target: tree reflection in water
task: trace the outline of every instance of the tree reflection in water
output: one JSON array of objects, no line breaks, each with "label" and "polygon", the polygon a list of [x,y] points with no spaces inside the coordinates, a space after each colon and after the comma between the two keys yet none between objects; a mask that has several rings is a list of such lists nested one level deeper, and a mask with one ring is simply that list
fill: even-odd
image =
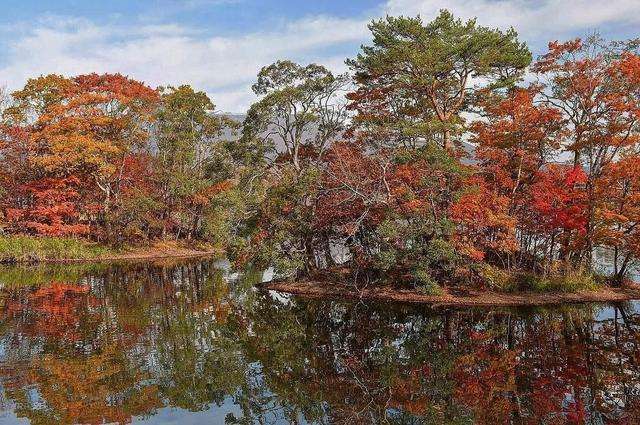
[{"label": "tree reflection in water", "polygon": [[215,423],[340,423],[351,424],[506,423],[523,424],[608,423],[640,424],[640,317],[633,304],[565,306],[546,309],[430,309],[423,307],[293,299],[252,289],[260,275],[247,272],[238,280],[210,261],[196,263],[8,268],[0,269],[0,349],[1,419],[26,418],[36,424],[126,422],[134,419],[160,423],[168,408],[183,419],[196,414]]}]

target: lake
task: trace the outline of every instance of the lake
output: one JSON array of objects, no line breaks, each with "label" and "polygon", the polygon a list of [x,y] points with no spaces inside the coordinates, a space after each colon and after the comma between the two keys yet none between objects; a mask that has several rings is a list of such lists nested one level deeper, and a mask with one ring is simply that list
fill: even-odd
[{"label": "lake", "polygon": [[550,308],[488,309],[429,308],[425,306],[306,300],[254,288],[264,276],[256,272],[233,273],[223,262],[213,261],[175,263],[1,267],[0,274],[0,424],[114,423],[186,424],[387,424],[541,424],[640,424],[640,303],[563,305]]}]

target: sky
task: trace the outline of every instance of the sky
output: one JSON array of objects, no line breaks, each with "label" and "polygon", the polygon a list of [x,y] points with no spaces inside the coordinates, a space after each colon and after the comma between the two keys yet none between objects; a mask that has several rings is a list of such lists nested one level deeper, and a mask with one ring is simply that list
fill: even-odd
[{"label": "sky", "polygon": [[244,112],[256,99],[250,88],[260,68],[279,59],[290,59],[303,64],[314,62],[324,65],[336,72],[346,71],[345,59],[356,55],[361,45],[370,43],[367,22],[389,15],[421,16],[425,22],[433,19],[443,7],[464,19],[477,17],[480,25],[505,29],[513,26],[535,55],[543,54],[548,41],[569,39],[597,32],[609,39],[624,39],[640,37],[640,0],[284,0],[63,0],[47,1],[25,0],[0,0],[0,85],[12,90],[21,87],[28,78],[54,73],[71,76],[91,72],[118,72],[154,86],[187,84],[208,93],[220,112]]}]

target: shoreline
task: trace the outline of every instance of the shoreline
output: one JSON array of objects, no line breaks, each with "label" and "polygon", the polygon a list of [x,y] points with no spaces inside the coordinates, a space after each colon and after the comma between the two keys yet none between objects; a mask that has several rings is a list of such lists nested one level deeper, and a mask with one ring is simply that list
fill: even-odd
[{"label": "shoreline", "polygon": [[629,288],[613,288],[607,287],[594,291],[582,291],[570,293],[540,293],[534,292],[502,293],[490,291],[470,290],[463,294],[427,295],[415,290],[386,287],[374,287],[357,289],[340,284],[316,281],[286,282],[266,282],[259,287],[305,298],[318,299],[339,299],[385,301],[440,306],[481,306],[485,307],[510,306],[538,306],[571,303],[602,302],[619,302],[640,299],[640,286]]}]

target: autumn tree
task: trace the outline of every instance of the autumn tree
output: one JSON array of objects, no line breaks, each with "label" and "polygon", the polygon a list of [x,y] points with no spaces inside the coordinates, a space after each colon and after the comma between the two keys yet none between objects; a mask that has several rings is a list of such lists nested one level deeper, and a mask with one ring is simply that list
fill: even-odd
[{"label": "autumn tree", "polygon": [[[38,216],[31,217],[35,220],[21,220],[28,215],[29,207],[33,201],[31,194],[35,193],[26,186],[30,185],[32,189],[39,184],[32,185],[36,180],[46,177],[44,172],[37,167],[31,159],[34,151],[31,136],[34,129],[34,118],[43,113],[46,107],[53,102],[62,99],[63,87],[66,81],[64,77],[56,76],[49,77],[31,81],[31,86],[39,90],[44,94],[39,98],[33,98],[28,102],[22,102],[13,95],[8,99],[3,99],[0,151],[2,159],[2,187],[3,195],[1,199],[6,230],[20,232],[27,232],[36,230],[33,225],[37,224]],[[33,226],[26,226],[28,221]],[[40,199],[46,201],[46,196]]]},{"label": "autumn tree", "polygon": [[400,277],[411,280],[429,289],[437,290],[436,280],[451,278],[461,258],[455,251],[452,241],[453,224],[450,219],[449,210],[463,183],[464,167],[443,148],[431,144],[415,149],[398,149],[388,153],[369,154],[365,146],[348,143],[334,145],[327,155],[327,163],[318,200],[316,229],[331,233],[335,244],[348,248],[353,267],[373,279]]},{"label": "autumn tree", "polygon": [[23,205],[24,197],[23,189],[25,184],[32,178],[31,170],[29,166],[27,158],[28,152],[28,134],[27,130],[8,121],[4,121],[0,125],[0,155],[2,167],[0,167],[0,232],[16,230],[24,230],[18,225],[19,229],[14,229],[15,224],[6,218],[8,209],[18,209]]},{"label": "autumn tree", "polygon": [[357,90],[350,95],[351,103],[350,108],[358,112],[354,122],[376,139],[379,132],[396,144],[414,145],[425,140],[437,140],[442,147],[451,148],[455,136],[459,136],[463,128],[462,112],[469,110],[476,101],[475,94],[479,87],[494,89],[508,86],[516,82],[531,60],[531,54],[525,45],[518,40],[513,28],[505,32],[480,26],[473,20],[463,22],[443,9],[437,18],[425,25],[421,18],[391,17],[372,22],[369,27],[373,35],[373,46],[364,46],[356,58],[347,62],[355,75]]},{"label": "autumn tree", "polygon": [[224,136],[229,137],[237,125],[228,118],[214,113],[215,107],[206,93],[193,90],[189,85],[162,89],[161,105],[157,113],[157,153],[159,168],[160,197],[163,204],[162,220],[164,221],[163,233],[166,233],[167,226],[172,225],[176,227],[177,235],[183,234],[189,238],[203,236],[205,210],[209,207],[212,198],[228,185],[227,180],[233,177],[233,164],[223,138]]},{"label": "autumn tree", "polygon": [[30,208],[6,208],[6,219],[22,229],[35,234],[52,236],[85,235],[89,234],[89,225],[79,222],[79,212],[77,207],[80,196],[78,189],[81,185],[79,180],[75,176],[61,178],[47,177],[22,185],[19,189],[30,201]]},{"label": "autumn tree", "polygon": [[[72,178],[83,184],[81,202],[85,209],[82,213],[90,221],[93,210],[97,215],[95,222],[106,229],[106,237],[111,237],[110,214],[120,201],[121,188],[127,156],[132,152],[145,148],[148,138],[149,125],[153,108],[157,100],[156,92],[143,84],[118,74],[91,74],[70,78],[52,75],[29,80],[24,88],[13,93],[15,104],[4,112],[12,121],[28,127],[29,161],[34,180],[45,178]],[[24,208],[30,209],[29,201]],[[45,187],[37,184],[32,187]]]},{"label": "autumn tree", "polygon": [[547,106],[556,108],[567,122],[567,139],[564,148],[573,154],[574,165],[583,167],[587,175],[585,184],[587,193],[585,246],[576,260],[590,265],[595,244],[594,235],[598,226],[596,222],[597,186],[608,166],[619,159],[625,151],[637,152],[640,139],[640,58],[624,44],[607,44],[595,37],[585,41],[578,39],[563,43],[555,42],[549,43],[549,51],[538,60],[533,69],[542,84],[541,99]]},{"label": "autumn tree", "polygon": [[[473,217],[470,211],[465,211],[468,206],[473,205],[482,208],[493,208],[498,215],[481,215],[485,217],[502,217],[511,221],[513,236],[518,238],[518,249],[511,249],[512,253],[531,254],[538,235],[533,227],[536,223],[531,214],[531,188],[536,183],[541,172],[558,154],[564,133],[564,121],[562,115],[557,109],[541,104],[536,103],[538,88],[534,86],[527,88],[515,88],[499,95],[487,95],[479,104],[483,118],[474,122],[470,127],[472,131],[471,141],[475,147],[476,172],[475,181],[477,187],[472,198],[461,199],[454,212],[459,217]],[[518,254],[515,258],[503,258],[504,265],[522,265],[523,256]],[[496,245],[491,234],[486,234],[485,244]],[[482,220],[473,219],[467,222],[467,226],[473,224],[481,225]],[[465,199],[472,202],[465,206]]]},{"label": "autumn tree", "polygon": [[528,89],[514,89],[503,97],[488,97],[481,103],[484,120],[475,121],[471,127],[473,134],[472,142],[476,145],[475,158],[483,176],[493,190],[509,198],[509,212],[514,213],[522,213],[522,209],[526,207],[524,198],[537,173],[550,161],[554,159],[559,150],[563,134],[563,117],[557,109],[535,103],[536,89],[533,87]]},{"label": "autumn tree", "polygon": [[[553,260],[557,257],[561,260],[575,260],[575,257],[580,255],[586,242],[587,224],[588,226],[587,205],[588,200],[585,186],[588,178],[584,170],[580,166],[558,165],[552,165],[539,172],[535,183],[531,188],[530,206],[533,213],[532,227],[534,231],[540,232],[547,237],[543,240],[544,258]],[[557,245],[560,249],[556,252]]]},{"label": "autumn tree", "polygon": [[614,282],[619,284],[627,277],[630,270],[640,257],[640,184],[640,158],[636,155],[630,155],[607,167],[595,190],[597,199],[596,218],[598,225],[594,233],[595,239],[599,245],[612,249],[613,253],[612,265]]},{"label": "autumn tree", "polygon": [[517,219],[509,213],[509,198],[502,194],[489,188],[485,180],[478,176],[474,176],[465,180],[465,188],[453,203],[448,213],[455,226],[453,237],[454,246],[463,255],[475,262],[490,261],[500,261],[500,265],[509,269],[512,255],[517,251],[516,232]]},{"label": "autumn tree", "polygon": [[[344,130],[346,115],[345,108],[340,96],[348,80],[345,75],[335,75],[323,66],[312,64],[304,66],[288,61],[279,61],[260,70],[253,91],[262,98],[252,105],[243,124],[243,133],[240,142],[241,146],[251,145],[253,151],[263,153],[267,160],[259,176],[250,180],[251,190],[259,200],[248,216],[248,227],[243,245],[245,249],[240,258],[250,257],[257,263],[265,265],[277,264],[278,271],[287,274],[315,269],[319,264],[315,246],[326,245],[326,238],[313,232],[312,224],[316,211],[316,198],[324,155],[333,142],[337,140]],[[259,179],[261,184],[257,185],[253,182]],[[260,185],[260,190],[253,189]]]},{"label": "autumn tree", "polygon": [[256,95],[261,96],[260,100],[251,106],[244,123],[244,138],[260,138],[279,154],[282,153],[286,160],[292,164],[297,171],[301,170],[305,161],[320,158],[332,140],[338,136],[343,129],[346,116],[343,102],[339,100],[347,82],[347,75],[335,75],[323,66],[315,64],[303,66],[290,61],[284,60],[262,68],[258,75],[257,81],[252,88]]}]

